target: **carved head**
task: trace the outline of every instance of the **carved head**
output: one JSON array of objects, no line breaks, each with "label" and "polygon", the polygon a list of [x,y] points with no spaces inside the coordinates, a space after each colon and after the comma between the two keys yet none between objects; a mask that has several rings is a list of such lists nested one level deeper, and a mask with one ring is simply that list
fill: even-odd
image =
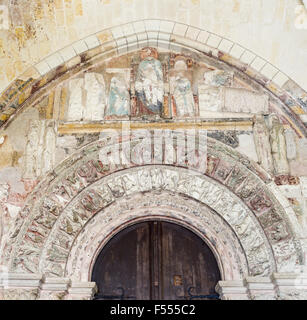
[{"label": "carved head", "polygon": [[187,66],[184,60],[179,60],[175,62],[174,69],[177,71],[183,71],[187,70]]},{"label": "carved head", "polygon": [[280,125],[281,123],[278,116],[276,115],[278,114],[271,114],[269,117],[269,121],[270,127],[277,126],[275,125]]},{"label": "carved head", "polygon": [[154,48],[150,47],[146,47],[141,50],[140,55],[141,59],[143,60],[149,57],[154,57],[152,58],[158,59],[158,51]]}]

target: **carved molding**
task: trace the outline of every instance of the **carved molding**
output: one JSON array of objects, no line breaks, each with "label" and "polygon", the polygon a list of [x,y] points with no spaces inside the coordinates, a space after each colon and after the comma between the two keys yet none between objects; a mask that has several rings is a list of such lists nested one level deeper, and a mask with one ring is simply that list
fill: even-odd
[{"label": "carved molding", "polygon": [[[189,197],[172,192],[163,190],[158,187],[152,191],[146,192],[133,193],[119,199],[115,202],[99,212],[90,220],[76,238],[67,260],[65,271],[67,277],[70,277],[76,281],[88,281],[91,277],[91,270],[97,255],[102,248],[115,233],[131,224],[152,219],[161,219],[182,225],[193,230],[197,234],[206,242],[214,253],[217,260],[222,277],[228,279],[233,279],[243,277],[249,274],[247,259],[236,234],[218,214],[203,204]],[[162,174],[161,168],[150,169],[151,173]],[[46,272],[51,272],[54,270],[53,266],[49,261],[48,271],[45,267]],[[123,176],[133,178],[130,170]],[[56,234],[58,238],[64,237],[61,231]],[[67,208],[67,214],[72,208]],[[133,173],[138,173],[135,169]]]},{"label": "carved molding", "polygon": [[[235,280],[223,280],[218,282],[216,286],[216,290],[222,300],[306,300],[306,285],[307,273],[274,273],[269,277],[245,277]],[[15,274],[6,274],[6,278],[14,279],[20,280],[12,285],[0,283],[0,300],[91,300],[97,291],[97,287],[95,282],[81,281],[77,281],[67,278],[47,278],[42,275]],[[35,278],[36,283],[28,281]],[[0,279],[4,279],[2,273]]]},{"label": "carved molding", "polygon": [[[9,240],[2,247],[2,260],[11,270],[34,273],[44,269],[46,260],[54,263],[53,273],[63,275],[60,265],[66,262],[74,240],[87,222],[105,207],[131,194],[154,190],[155,183],[160,189],[185,195],[203,203],[215,211],[228,222],[238,237],[248,259],[250,275],[268,275],[276,270],[280,272],[292,270],[302,259],[299,245],[293,234],[294,227],[285,219],[286,215],[282,205],[265,183],[271,178],[258,166],[221,143],[208,138],[206,146],[202,140],[197,145],[197,156],[187,169],[186,162],[170,158],[169,149],[163,146],[156,157],[151,158],[143,136],[133,132],[131,136],[119,137],[119,144],[109,138],[90,144],[66,160],[51,173],[36,187],[9,233]],[[118,163],[110,154],[107,164],[103,165],[100,159],[102,154],[106,155],[117,148],[120,150]],[[129,143],[134,148],[132,161],[126,162]],[[155,171],[155,167],[146,169],[145,165],[162,165],[159,171]],[[201,160],[207,150],[207,162],[205,168]],[[185,151],[177,144],[177,154]],[[60,239],[57,232],[61,232],[64,236]],[[188,139],[187,135],[182,137],[183,141]]]}]

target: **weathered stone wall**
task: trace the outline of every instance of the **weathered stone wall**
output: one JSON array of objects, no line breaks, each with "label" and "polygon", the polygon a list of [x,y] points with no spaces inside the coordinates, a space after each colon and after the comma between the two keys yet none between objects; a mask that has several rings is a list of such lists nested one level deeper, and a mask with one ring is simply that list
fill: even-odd
[{"label": "weathered stone wall", "polygon": [[[11,118],[2,126],[0,140],[0,168],[1,256],[4,271],[30,273],[62,278],[59,282],[41,281],[42,297],[61,298],[71,291],[71,297],[91,296],[93,288],[86,278],[90,262],[83,263],[84,243],[89,244],[96,231],[100,243],[104,239],[103,224],[87,233],[83,228],[88,220],[94,222],[100,211],[112,220],[112,211],[132,206],[126,220],[141,213],[142,201],[149,202],[152,197],[138,197],[138,193],[150,192],[157,189],[161,191],[161,200],[168,210],[182,209],[186,201],[174,203],[166,192],[178,192],[190,198],[190,205],[180,217],[185,222],[191,221],[191,225],[219,225],[221,217],[231,225],[230,231],[221,223],[226,235],[235,235],[232,244],[225,247],[215,238],[221,256],[229,257],[222,263],[234,269],[226,272],[224,280],[244,279],[249,276],[271,277],[274,272],[291,272],[287,279],[305,268],[307,247],[306,195],[307,165],[305,128],[296,115],[287,109],[284,100],[276,96],[262,83],[216,58],[186,50],[178,52],[148,47],[129,53],[98,56],[91,63],[78,64],[70,71],[62,70],[62,74],[40,90],[27,92],[28,98]],[[40,278],[24,292],[18,287],[19,276],[15,279],[3,292],[9,298],[15,296],[37,298],[39,293],[35,287]],[[205,132],[209,139],[202,139],[194,150],[196,157],[191,168],[186,164],[185,154],[193,141],[189,137]],[[248,292],[257,286],[255,279],[248,279],[243,283],[232,284],[244,297],[255,298],[258,293]],[[270,297],[279,298],[281,293],[274,291],[275,280],[265,278],[260,286]],[[124,162],[126,137],[131,137],[134,149],[132,161]],[[175,152],[177,156],[173,158],[172,149],[165,146],[175,132],[185,132],[184,139],[176,137]],[[184,173],[182,167],[198,171],[202,177],[192,178]],[[70,248],[81,229],[85,232],[77,248]],[[150,133],[150,141],[156,141],[149,151],[145,133]],[[242,246],[248,261],[243,262],[238,243]],[[213,215],[208,221],[201,219],[205,211]],[[295,293],[291,286],[288,296],[301,297],[301,293]],[[132,204],[124,197],[133,196],[137,199]],[[143,170],[141,165],[154,165],[153,169]],[[171,169],[162,168],[158,171],[158,165],[172,165]],[[212,210],[202,209],[195,199]],[[69,271],[65,270],[66,261],[71,263]],[[83,283],[69,284],[72,279]],[[103,148],[106,159],[99,153]],[[152,150],[158,155],[153,160]],[[212,228],[212,238],[217,231]],[[119,154],[113,152],[119,146]],[[215,211],[220,217],[214,218]],[[192,214],[198,216],[193,221]]]},{"label": "weathered stone wall", "polygon": [[[31,1],[25,0],[13,1],[2,1],[4,6],[10,3],[7,19],[5,10],[1,11],[4,18],[1,28],[0,45],[1,65],[5,66],[1,73],[1,92],[14,79],[28,67],[39,62],[43,58],[70,44],[94,33],[113,26],[143,19],[158,19],[175,21],[198,28],[204,29],[231,40],[249,49],[244,58],[248,61],[253,60],[253,51],[287,74],[306,89],[307,85],[303,69],[306,56],[304,54],[307,50],[301,31],[295,28],[295,19],[299,12],[295,13],[297,2],[284,0],[256,1],[248,0],[242,1],[236,0],[230,1],[226,0],[216,1],[208,0],[204,1],[194,0],[159,0],[155,1],[137,0],[65,0],[43,1],[39,0]],[[219,38],[211,40],[219,42]],[[260,69],[262,64],[258,61]]]}]

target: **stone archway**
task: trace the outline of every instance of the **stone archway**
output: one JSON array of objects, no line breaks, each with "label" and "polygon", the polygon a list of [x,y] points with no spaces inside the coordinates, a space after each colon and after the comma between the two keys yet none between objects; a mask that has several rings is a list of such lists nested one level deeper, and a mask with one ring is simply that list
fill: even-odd
[{"label": "stone archway", "polygon": [[[158,218],[181,225],[191,230],[204,240],[213,252],[218,262],[223,279],[233,280],[234,279],[239,279],[250,274],[247,258],[238,237],[225,220],[220,217],[217,213],[190,197],[163,190],[153,190],[148,192],[139,192],[118,200],[112,205],[105,209],[100,211],[85,227],[75,240],[70,256],[68,257],[64,275],[76,281],[88,281],[91,276],[92,266],[96,258],[98,253],[114,234],[132,224],[146,220],[153,220]],[[112,213],[118,212],[115,217]]]},{"label": "stone archway", "polygon": [[[92,263],[97,251],[113,232],[137,219],[148,218],[149,214],[145,207],[150,207],[153,214],[176,220],[195,229],[212,248],[223,271],[223,279],[227,281],[238,281],[244,297],[247,293],[242,281],[247,277],[269,277],[276,272],[294,272],[297,265],[303,262],[298,239],[301,234],[291,209],[283,206],[267,174],[258,166],[223,144],[208,138],[207,142],[197,137],[197,153],[198,160],[207,154],[207,164],[205,168],[196,160],[191,167],[186,163],[167,156],[167,149],[163,144],[161,157],[146,157],[145,138],[133,134],[114,139],[108,138],[88,145],[65,161],[45,178],[35,189],[21,213],[4,246],[2,259],[6,264],[11,274],[22,273],[21,277],[39,279],[43,276],[48,278],[41,297],[50,289],[58,293],[60,287],[67,287],[72,280],[70,294],[80,296],[85,289],[93,289],[87,285]],[[128,147],[133,147],[141,162],[137,163],[133,160],[129,163],[123,161]],[[119,150],[119,164],[110,156],[106,165],[101,162],[101,154],[109,155],[111,150]],[[82,288],[75,289],[74,283]],[[174,145],[178,152],[180,146]],[[56,286],[57,280],[62,285]],[[188,139],[185,134],[182,139]]]}]

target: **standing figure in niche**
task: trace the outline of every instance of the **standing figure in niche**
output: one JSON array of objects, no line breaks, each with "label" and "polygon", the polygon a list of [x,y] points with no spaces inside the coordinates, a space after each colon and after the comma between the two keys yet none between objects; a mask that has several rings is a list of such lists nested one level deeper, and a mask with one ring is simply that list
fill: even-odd
[{"label": "standing figure in niche", "polygon": [[273,160],[271,151],[271,147],[269,139],[269,130],[267,126],[266,125],[263,115],[259,114],[258,114],[254,116],[254,118],[253,133],[255,146],[258,158],[258,162],[264,169],[270,173],[274,172],[273,171]]},{"label": "standing figure in niche", "polygon": [[82,120],[84,110],[83,95],[84,79],[80,78],[76,78],[69,81],[69,102],[67,114],[67,121],[78,121]]},{"label": "standing figure in niche", "polygon": [[129,114],[130,100],[130,96],[126,85],[123,80],[122,80],[117,77],[113,77],[111,80],[109,96],[108,105],[106,111],[105,116],[126,116]]},{"label": "standing figure in niche", "polygon": [[195,105],[193,94],[190,81],[185,77],[181,77],[177,76],[175,80],[174,99],[175,99],[177,116],[192,116],[194,115]]},{"label": "standing figure in niche", "polygon": [[146,114],[160,114],[162,108],[164,97],[164,91],[163,74],[161,62],[153,57],[158,54],[151,48],[147,48],[143,50],[146,58],[139,64],[135,85],[136,92],[139,99],[143,106],[140,111]]},{"label": "standing figure in niche", "polygon": [[46,173],[47,172],[53,168],[55,164],[55,159],[56,139],[56,133],[54,127],[54,122],[55,121],[51,120],[50,121],[46,121],[46,125],[45,138],[44,144],[45,146],[43,154],[43,164],[42,173]]},{"label": "standing figure in niche", "polygon": [[271,129],[270,130],[270,139],[275,173],[276,174],[280,175],[289,173],[289,166],[287,158],[286,149],[286,143],[284,135],[284,128],[282,124],[279,120],[277,116],[277,115],[272,114],[270,118]]},{"label": "standing figure in niche", "polygon": [[39,156],[38,158],[40,135],[40,121],[38,120],[34,120],[30,122],[29,130],[27,136],[27,141],[25,149],[24,158],[23,178],[30,179],[37,177],[37,171],[39,171],[37,164],[40,158]]},{"label": "standing figure in niche", "polygon": [[87,121],[96,121],[103,120],[105,105],[106,105],[105,86],[105,82],[102,74],[96,73],[86,73],[84,80],[84,88],[86,91],[86,106],[83,118]]}]

